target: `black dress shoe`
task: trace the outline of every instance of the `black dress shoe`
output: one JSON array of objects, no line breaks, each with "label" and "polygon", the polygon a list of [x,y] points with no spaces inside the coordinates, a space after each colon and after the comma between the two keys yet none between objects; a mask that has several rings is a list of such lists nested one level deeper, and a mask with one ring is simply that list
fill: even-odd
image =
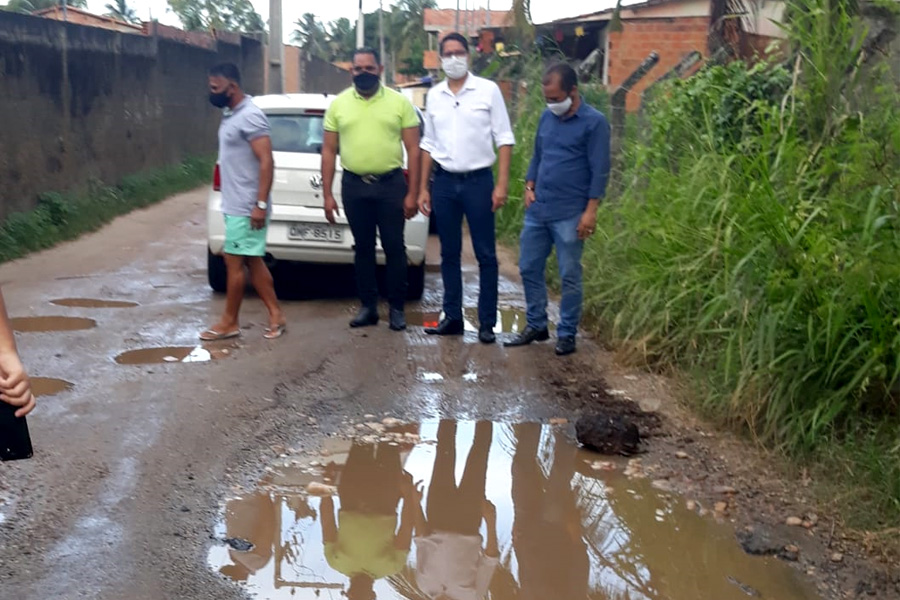
[{"label": "black dress shoe", "polygon": [[573,354],[576,350],[576,339],[573,335],[572,337],[560,337],[557,342],[555,349],[556,354],[559,356],[563,356]]},{"label": "black dress shoe", "polygon": [[456,335],[463,335],[464,331],[464,325],[463,321],[446,318],[441,321],[437,327],[431,328],[427,328],[424,330],[426,334],[443,336]]},{"label": "black dress shoe", "polygon": [[401,331],[406,330],[407,324],[404,311],[401,309],[395,309],[390,309],[389,319],[390,323],[389,326],[392,331]]},{"label": "black dress shoe", "polygon": [[525,330],[510,340],[504,342],[504,346],[511,347],[524,346],[536,341],[545,341],[549,339],[549,333],[548,329],[537,329],[527,326]]},{"label": "black dress shoe", "polygon": [[479,341],[484,344],[492,344],[496,342],[496,336],[492,328],[490,328],[480,329],[478,337]]},{"label": "black dress shoe", "polygon": [[379,318],[377,310],[374,308],[366,307],[362,307],[359,311],[354,319],[350,323],[350,327],[355,328],[377,325]]}]

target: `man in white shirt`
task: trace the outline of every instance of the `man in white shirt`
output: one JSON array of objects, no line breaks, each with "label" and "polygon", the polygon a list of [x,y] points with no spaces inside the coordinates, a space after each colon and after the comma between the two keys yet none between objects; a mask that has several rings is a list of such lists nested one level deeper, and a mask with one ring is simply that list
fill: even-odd
[{"label": "man in white shirt", "polygon": [[[465,36],[451,32],[440,41],[442,66],[447,78],[428,92],[426,106],[425,135],[422,141],[422,175],[420,183],[419,209],[427,216],[434,210],[441,244],[441,269],[444,288],[443,308],[444,318],[437,327],[425,329],[426,333],[436,335],[463,335],[461,254],[462,242],[462,220],[465,215],[480,270],[479,314],[479,341],[493,344],[498,300],[498,269],[496,250],[494,212],[506,203],[512,148],[515,142],[502,92],[494,82],[472,75],[468,70],[469,46]],[[497,182],[495,186],[492,168],[499,154]],[[433,168],[435,172],[431,192],[428,188]]]}]

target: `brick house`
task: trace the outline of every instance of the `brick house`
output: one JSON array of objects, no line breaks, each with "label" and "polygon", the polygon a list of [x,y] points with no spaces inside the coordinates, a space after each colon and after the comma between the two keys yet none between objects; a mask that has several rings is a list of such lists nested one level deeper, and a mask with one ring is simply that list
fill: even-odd
[{"label": "brick house", "polygon": [[433,76],[439,74],[440,62],[438,54],[438,44],[445,35],[456,30],[457,12],[459,17],[459,32],[469,40],[473,49],[480,48],[482,53],[488,54],[493,53],[495,42],[503,39],[503,30],[512,25],[512,17],[509,11],[490,11],[483,9],[470,10],[440,9],[425,9],[423,17],[425,30],[428,35],[428,48],[424,51],[423,66]]},{"label": "brick house", "polygon": [[[696,50],[706,57],[711,15],[711,4],[709,0],[648,0],[642,3],[623,6],[620,15],[623,30],[618,32],[610,31],[609,26],[615,9],[610,9],[578,17],[558,20],[537,27],[541,34],[555,41],[567,58],[579,62],[589,60],[592,73],[599,76],[610,91],[617,89],[652,51],[659,55],[659,61],[646,77],[637,84],[627,98],[627,109],[632,111],[640,107],[640,93],[651,83],[666,73],[688,54]],[[783,2],[779,0],[749,0],[754,5],[742,18],[742,26],[747,33],[748,47],[739,49],[743,53],[761,52],[772,41],[783,37],[781,30],[773,23],[782,17]]]}]

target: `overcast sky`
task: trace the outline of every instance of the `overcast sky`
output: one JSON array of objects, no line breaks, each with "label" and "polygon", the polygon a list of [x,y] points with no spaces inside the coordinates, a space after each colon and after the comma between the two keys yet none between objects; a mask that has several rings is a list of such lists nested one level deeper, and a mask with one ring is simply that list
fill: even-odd
[{"label": "overcast sky", "polygon": [[[295,29],[294,24],[304,12],[312,12],[325,22],[342,17],[355,19],[357,14],[358,0],[328,0],[315,2],[311,0],[282,0],[284,16],[285,41],[289,41],[289,34]],[[532,15],[537,24],[560,18],[580,15],[605,9],[615,5],[615,0],[531,0]],[[136,9],[142,20],[149,20],[151,16],[166,24],[179,25],[178,19],[168,9],[167,0],[129,0],[129,4]],[[269,12],[269,0],[252,0],[258,12],[267,20]],[[109,0],[88,0],[89,8],[92,12],[103,13]],[[494,10],[509,10],[512,0],[491,0],[490,7]],[[378,8],[378,0],[363,0],[363,8],[365,12],[372,12]],[[469,8],[485,8],[488,4],[488,0],[468,0]],[[440,8],[456,8],[456,0],[438,0]],[[467,5],[467,0],[460,0],[460,8],[464,9]],[[393,3],[391,0],[383,0],[386,7]]]}]

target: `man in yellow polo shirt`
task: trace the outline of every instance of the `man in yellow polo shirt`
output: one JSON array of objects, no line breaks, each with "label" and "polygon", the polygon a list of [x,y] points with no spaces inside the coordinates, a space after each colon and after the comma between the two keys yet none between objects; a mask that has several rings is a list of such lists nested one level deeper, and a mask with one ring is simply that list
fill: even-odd
[{"label": "man in yellow polo shirt", "polygon": [[[325,114],[322,167],[324,205],[327,221],[335,223],[339,208],[332,191],[339,146],[343,171],[341,190],[343,205],[355,241],[355,271],[361,309],[349,326],[356,327],[376,325],[379,319],[377,310],[378,294],[376,278],[376,227],[385,254],[391,330],[399,331],[406,328],[404,310],[407,282],[407,261],[404,238],[405,219],[413,218],[417,211],[416,191],[419,178],[419,121],[413,105],[403,95],[379,84],[383,69],[377,51],[369,47],[355,50],[353,57],[353,86],[338,95]],[[402,173],[404,145],[408,156],[409,184]]]}]

